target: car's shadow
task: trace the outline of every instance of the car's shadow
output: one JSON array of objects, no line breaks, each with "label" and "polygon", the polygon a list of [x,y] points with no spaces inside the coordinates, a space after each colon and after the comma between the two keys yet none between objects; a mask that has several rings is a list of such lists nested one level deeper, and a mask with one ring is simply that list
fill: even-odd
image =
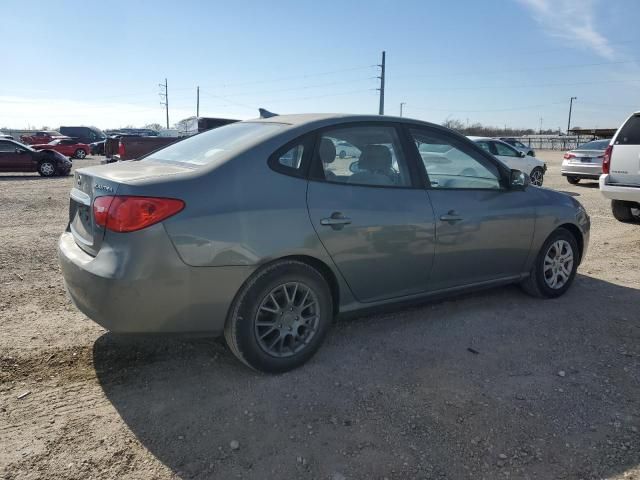
[{"label": "car's shadow", "polygon": [[[294,477],[329,478],[338,473],[348,478],[496,478],[508,471],[512,478],[600,478],[618,475],[640,464],[640,319],[640,291],[580,275],[571,290],[562,298],[551,300],[530,299],[513,286],[395,312],[336,323],[320,352],[303,368],[278,376],[258,374],[241,364],[217,340],[200,340],[121,338],[106,333],[94,344],[94,364],[104,393],[140,442],[177,475],[192,478],[290,478]],[[228,447],[233,440],[240,442],[237,452]]]}]

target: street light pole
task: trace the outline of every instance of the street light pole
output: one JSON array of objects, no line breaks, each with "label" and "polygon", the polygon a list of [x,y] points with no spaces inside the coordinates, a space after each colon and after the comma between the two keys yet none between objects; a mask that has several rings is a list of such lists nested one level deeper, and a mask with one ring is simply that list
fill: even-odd
[{"label": "street light pole", "polygon": [[406,102],[400,102],[400,117],[404,116],[403,115],[403,106],[406,105]]},{"label": "street light pole", "polygon": [[570,125],[571,123],[572,107],[573,100],[577,100],[577,97],[572,97],[574,96],[570,97],[570,104],[568,120],[567,131],[567,135],[569,135]]}]

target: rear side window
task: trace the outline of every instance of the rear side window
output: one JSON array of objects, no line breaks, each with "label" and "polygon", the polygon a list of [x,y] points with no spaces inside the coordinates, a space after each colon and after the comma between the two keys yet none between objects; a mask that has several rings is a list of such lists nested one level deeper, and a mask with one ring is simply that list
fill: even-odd
[{"label": "rear side window", "polygon": [[630,118],[626,122],[621,129],[616,139],[615,144],[626,145],[640,145],[640,116],[635,115]]},{"label": "rear side window", "polygon": [[304,145],[300,144],[290,149],[281,155],[277,159],[277,163],[281,166],[295,170],[299,169],[301,165],[304,152]]}]

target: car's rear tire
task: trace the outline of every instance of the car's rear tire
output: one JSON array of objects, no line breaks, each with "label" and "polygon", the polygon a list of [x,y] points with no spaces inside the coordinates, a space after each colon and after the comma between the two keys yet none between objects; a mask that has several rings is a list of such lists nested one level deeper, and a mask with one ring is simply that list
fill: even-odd
[{"label": "car's rear tire", "polygon": [[579,183],[580,182],[580,178],[575,176],[566,176],[567,180],[570,184],[575,185]]},{"label": "car's rear tire", "polygon": [[53,161],[45,159],[46,160],[42,160],[38,166],[38,172],[41,176],[46,177],[53,177],[56,173],[56,167]]},{"label": "car's rear tire", "polygon": [[531,172],[530,174],[530,178],[531,184],[537,186],[541,186],[543,185],[544,177],[544,171],[543,169],[539,167],[535,167]]},{"label": "car's rear tire", "polygon": [[295,260],[282,260],[274,263],[257,272],[241,289],[233,303],[224,331],[226,342],[235,356],[251,368],[268,373],[279,373],[294,369],[309,360],[319,348],[330,326],[333,316],[333,304],[330,289],[322,275],[308,264]]},{"label": "car's rear tire", "polygon": [[77,149],[74,153],[74,157],[79,159],[83,159],[86,157],[86,153],[85,150],[81,149]]},{"label": "car's rear tire", "polygon": [[617,200],[612,200],[612,212],[614,216],[618,221],[626,223],[640,222],[640,207],[637,203]]},{"label": "car's rear tire", "polygon": [[521,284],[524,291],[533,296],[541,298],[554,298],[563,295],[570,287],[575,277],[580,258],[580,254],[577,241],[573,234],[564,228],[558,228],[547,238],[536,257],[530,274]]}]

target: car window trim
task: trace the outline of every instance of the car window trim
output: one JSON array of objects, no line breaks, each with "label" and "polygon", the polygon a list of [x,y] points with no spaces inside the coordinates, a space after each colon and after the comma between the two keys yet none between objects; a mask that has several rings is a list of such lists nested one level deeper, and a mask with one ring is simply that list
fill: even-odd
[{"label": "car window trim", "polygon": [[[338,185],[375,188],[415,190],[416,189],[423,189],[415,162],[407,148],[405,134],[403,130],[403,124],[399,122],[377,121],[356,121],[336,124],[319,128],[311,132],[314,136],[314,142],[313,155],[310,161],[310,166],[308,180]],[[395,186],[391,185],[372,185],[351,183],[335,182],[326,180],[320,160],[319,153],[320,138],[324,132],[346,128],[363,127],[371,126],[378,127],[382,126],[394,129],[398,139],[400,151],[406,163],[410,181],[410,185]]]},{"label": "car window trim", "polygon": [[[310,160],[315,147],[314,142],[313,135],[306,133],[288,142],[274,151],[268,158],[267,163],[270,168],[276,172],[293,177],[306,179],[308,176]],[[300,167],[296,168],[283,165],[278,161],[285,153],[299,145],[303,145],[303,152]]]},{"label": "car window trim", "polygon": [[[477,145],[472,141],[460,136],[456,133],[424,125],[404,124],[403,126],[410,141],[410,146],[411,153],[421,173],[423,188],[427,190],[445,191],[504,191],[509,190],[508,185],[508,181],[510,174],[507,167],[497,160],[494,156]],[[411,130],[424,131],[443,138],[456,148],[476,159],[477,155],[472,155],[467,152],[477,153],[488,163],[492,165],[497,169],[500,176],[499,181],[500,189],[476,188],[471,187],[461,188],[435,187],[431,185],[428,173],[418,149],[412,136]],[[459,144],[463,148],[457,148]]]}]

